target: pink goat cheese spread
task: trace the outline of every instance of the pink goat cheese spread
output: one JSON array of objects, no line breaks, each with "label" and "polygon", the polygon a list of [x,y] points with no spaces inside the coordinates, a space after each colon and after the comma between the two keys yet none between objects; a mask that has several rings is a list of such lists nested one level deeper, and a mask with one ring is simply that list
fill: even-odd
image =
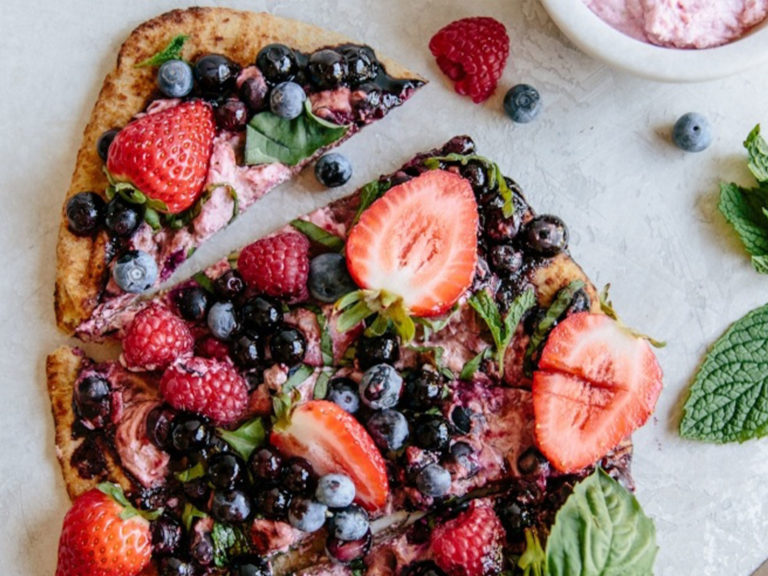
[{"label": "pink goat cheese spread", "polygon": [[585,4],[599,17],[618,30],[638,40],[666,47],[681,48],[708,48],[726,44],[740,38],[765,19],[768,14],[768,0],[584,0]]}]

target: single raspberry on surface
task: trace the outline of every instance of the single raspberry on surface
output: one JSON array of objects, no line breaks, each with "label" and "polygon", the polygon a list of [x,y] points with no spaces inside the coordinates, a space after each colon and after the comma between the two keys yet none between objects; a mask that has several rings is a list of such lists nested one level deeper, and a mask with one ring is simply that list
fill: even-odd
[{"label": "single raspberry on surface", "polygon": [[248,387],[246,382],[230,364],[213,359],[193,357],[187,360],[180,361],[170,366],[163,375],[160,384],[160,392],[169,404],[175,409],[194,412],[208,417],[217,425],[233,423],[243,415],[247,407],[248,397]]},{"label": "single raspberry on surface", "polygon": [[457,93],[470,96],[475,103],[483,102],[491,96],[503,71],[509,52],[509,38],[503,24],[491,17],[471,17],[454,21],[441,29],[430,40],[429,49],[436,58],[440,70],[455,82],[454,86]]},{"label": "single raspberry on surface", "polygon": [[488,576],[499,573],[502,567],[503,555],[502,551],[504,532],[501,522],[492,508],[478,501],[474,501],[469,508],[444,524],[436,527],[431,534],[430,545],[436,564],[449,576]]},{"label": "single raspberry on surface", "polygon": [[285,299],[292,303],[302,301],[308,298],[307,282],[309,270],[309,242],[303,234],[286,232],[259,240],[247,246],[242,250],[238,259],[238,270],[249,286],[264,294]]},{"label": "single raspberry on surface", "polygon": [[163,369],[177,359],[191,354],[194,346],[194,339],[185,322],[165,307],[158,305],[151,305],[139,312],[128,327],[122,345],[122,360],[126,367],[135,370],[152,370]]}]

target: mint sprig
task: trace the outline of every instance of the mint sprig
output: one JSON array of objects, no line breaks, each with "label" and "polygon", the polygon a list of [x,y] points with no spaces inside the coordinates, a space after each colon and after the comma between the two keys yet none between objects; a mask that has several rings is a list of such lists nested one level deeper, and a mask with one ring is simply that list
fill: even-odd
[{"label": "mint sprig", "polygon": [[257,448],[261,447],[266,442],[266,431],[263,422],[259,417],[246,422],[235,430],[231,431],[221,429],[217,429],[218,435],[247,462],[252,452]]},{"label": "mint sprig", "polygon": [[145,67],[158,67],[167,61],[180,59],[183,46],[186,41],[189,37],[186,35],[176,35],[164,49],[150,57],[135,65],[136,68]]}]

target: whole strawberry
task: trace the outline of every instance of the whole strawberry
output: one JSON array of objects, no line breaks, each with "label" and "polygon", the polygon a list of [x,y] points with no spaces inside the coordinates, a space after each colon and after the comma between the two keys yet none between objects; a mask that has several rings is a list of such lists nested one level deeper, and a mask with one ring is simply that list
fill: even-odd
[{"label": "whole strawberry", "polygon": [[128,327],[122,343],[122,360],[127,368],[137,370],[151,370],[164,369],[175,360],[182,357],[191,355],[194,347],[194,339],[185,322],[165,307],[157,305],[151,305],[139,312]]},{"label": "whole strawberry", "polygon": [[287,232],[271,236],[257,241],[247,246],[242,250],[238,259],[238,269],[248,285],[261,293],[287,300],[292,303],[306,300],[309,294],[307,284],[309,269],[309,242],[303,234]]},{"label": "whole strawberry", "polygon": [[206,179],[215,131],[215,123],[210,104],[195,100],[182,103],[168,109],[141,117],[125,126],[115,137],[109,148],[107,168],[114,180],[129,182],[150,199],[164,203],[169,213],[178,213],[190,207],[199,197]]},{"label": "whole strawberry", "polygon": [[431,52],[436,58],[441,71],[454,81],[455,92],[470,96],[475,103],[483,102],[491,96],[503,71],[509,52],[509,38],[503,24],[490,17],[471,17],[454,21],[437,32],[430,41],[429,46]]},{"label": "whole strawberry", "polygon": [[430,545],[436,564],[449,576],[488,576],[497,574],[501,571],[503,558],[502,551],[504,532],[501,522],[492,508],[478,501],[474,501],[469,508],[444,524],[436,527],[431,534]]},{"label": "whole strawberry", "polygon": [[136,576],[149,564],[152,550],[149,522],[130,506],[118,487],[109,483],[90,490],[78,497],[64,519],[59,544],[56,576]]},{"label": "whole strawberry", "polygon": [[248,387],[246,382],[230,364],[218,360],[198,357],[192,357],[186,360],[179,361],[169,367],[163,374],[160,384],[160,392],[169,404],[178,410],[191,411],[210,418],[216,425],[230,424],[239,419],[246,411],[248,399]]}]

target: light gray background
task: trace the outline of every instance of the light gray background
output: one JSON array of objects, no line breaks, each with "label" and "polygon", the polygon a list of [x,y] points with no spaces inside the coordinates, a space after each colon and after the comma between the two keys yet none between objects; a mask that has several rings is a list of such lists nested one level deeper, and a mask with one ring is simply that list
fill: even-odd
[{"label": "light gray background", "polygon": [[[238,245],[395,167],[411,155],[463,132],[475,136],[480,152],[497,160],[506,174],[518,180],[536,209],[561,215],[571,227],[571,252],[599,286],[611,281],[616,308],[628,324],[669,343],[658,355],[665,372],[665,387],[654,418],[636,436],[635,474],[640,502],[656,523],[660,548],[656,575],[748,575],[768,554],[768,440],[715,447],[681,440],[675,433],[687,385],[708,345],[735,319],[768,300],[768,279],[757,275],[716,209],[719,179],[749,182],[741,142],[755,123],[768,119],[768,66],[720,81],[690,85],[661,84],[628,76],[578,52],[563,38],[537,0],[475,1],[233,1],[228,5],[303,19],[365,41],[433,80],[408,104],[340,148],[354,162],[355,176],[347,188],[321,191],[308,170],[296,185],[282,187],[195,256],[194,266],[208,264]],[[181,4],[168,1],[4,0],[0,22],[0,331],[0,515],[4,531],[0,546],[4,574],[53,575],[61,520],[68,505],[55,457],[44,371],[45,355],[67,340],[55,327],[52,305],[56,239],[60,212],[82,133],[105,74],[112,68],[120,43],[139,22]],[[481,106],[455,95],[428,52],[427,43],[434,31],[455,18],[481,14],[494,16],[506,25],[511,39],[511,55],[496,95]],[[710,150],[686,155],[668,143],[669,127],[679,115],[691,110],[703,112],[714,124],[715,138]],[[518,81],[537,85],[544,102],[543,114],[531,125],[514,125],[500,111],[503,92]]]}]

